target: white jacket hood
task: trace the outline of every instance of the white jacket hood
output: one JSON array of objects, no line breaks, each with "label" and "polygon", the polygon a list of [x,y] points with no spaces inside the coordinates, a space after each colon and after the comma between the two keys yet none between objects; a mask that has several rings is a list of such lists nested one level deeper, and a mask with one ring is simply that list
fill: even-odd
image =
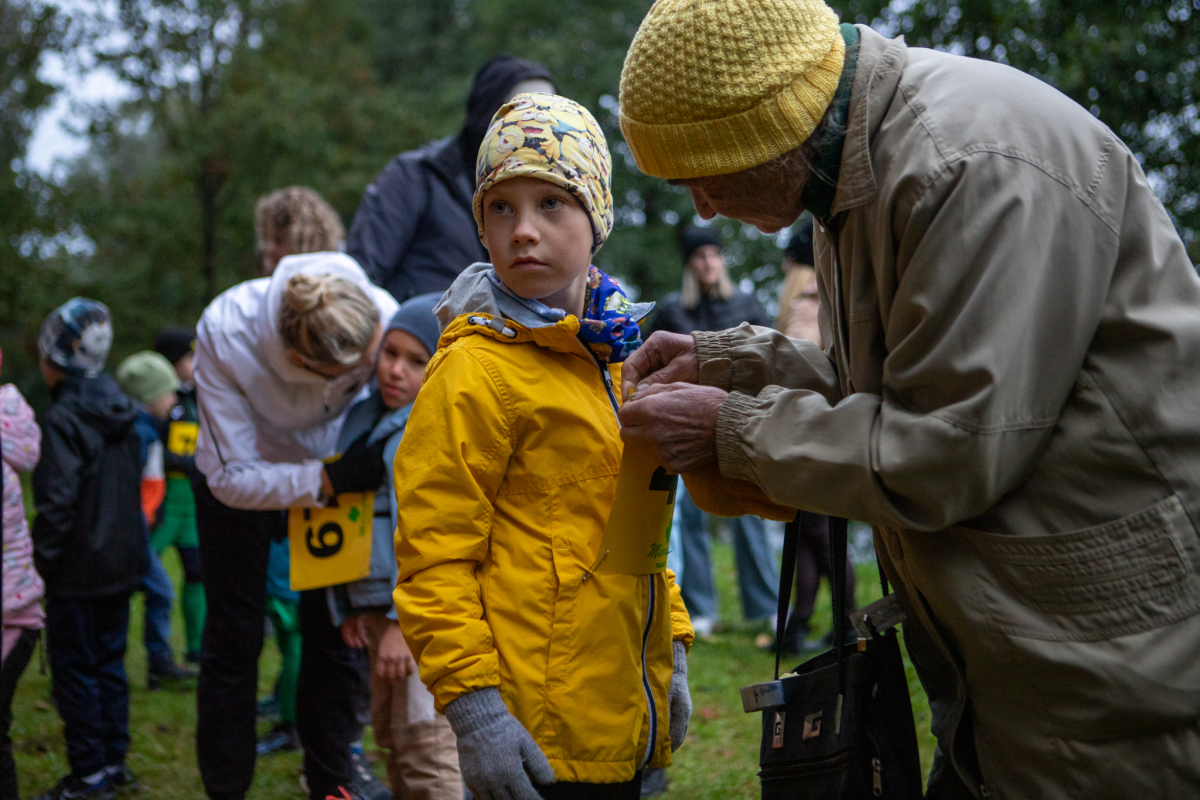
[{"label": "white jacket hood", "polygon": [[201,426],[195,461],[218,500],[234,508],[265,509],[315,505],[320,487],[320,459],[332,455],[344,412],[374,373],[374,358],[365,359],[361,366],[341,377],[328,379],[292,363],[278,331],[282,292],[296,274],[335,275],[361,287],[374,302],[385,325],[399,306],[389,293],[371,284],[355,260],[340,252],[322,252],[285,257],[270,278],[247,281],[225,291],[206,310],[197,328],[196,381],[200,407]]}]

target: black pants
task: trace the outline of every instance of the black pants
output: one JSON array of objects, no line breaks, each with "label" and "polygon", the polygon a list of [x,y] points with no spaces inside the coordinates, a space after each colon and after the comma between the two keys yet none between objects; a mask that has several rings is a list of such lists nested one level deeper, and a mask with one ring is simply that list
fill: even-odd
[{"label": "black pants", "polygon": [[263,646],[268,552],[271,538],[282,530],[282,514],[277,511],[242,511],[223,505],[211,493],[203,476],[198,473],[192,487],[195,496],[201,565],[206,584],[207,616],[202,642],[197,698],[197,726],[196,733],[198,764],[205,790],[210,798],[242,800],[251,783],[254,769],[256,736],[257,664]]},{"label": "black pants", "polygon": [[[796,590],[793,616],[799,623],[806,624],[813,613],[821,576],[830,576],[829,534],[828,517],[823,515],[814,515],[814,525],[801,527],[796,567]],[[846,608],[851,611],[855,609],[855,574],[852,566],[847,560],[846,573]]]},{"label": "black pants", "polygon": [[637,800],[640,796],[642,777],[640,770],[631,781],[617,784],[598,784],[559,782],[546,786],[536,786],[537,790],[544,800]]},{"label": "black pants", "polygon": [[28,663],[36,646],[40,633],[36,630],[24,629],[0,668],[0,800],[19,800],[18,785],[15,765],[12,753],[12,744],[9,733],[12,721],[12,711],[11,707],[17,683]]},{"label": "black pants", "polygon": [[300,626],[302,642],[301,665],[297,691],[296,714],[297,730],[305,751],[304,764],[311,798],[324,798],[329,794],[338,795],[336,787],[350,784],[354,773],[349,747],[362,730],[357,718],[359,699],[363,692],[365,650],[348,647],[341,638],[340,629],[333,624],[325,588],[301,592],[300,611]]},{"label": "black pants", "polygon": [[124,662],[129,615],[129,593],[114,596],[82,599],[48,598],[46,605],[46,632],[55,704],[63,721],[68,761],[72,774],[81,777],[93,774],[104,767],[123,764],[130,740],[128,730],[129,698]]}]

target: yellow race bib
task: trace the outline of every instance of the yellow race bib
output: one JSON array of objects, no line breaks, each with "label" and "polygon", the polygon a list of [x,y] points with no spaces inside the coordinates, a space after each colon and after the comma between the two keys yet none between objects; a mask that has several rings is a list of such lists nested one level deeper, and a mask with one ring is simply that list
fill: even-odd
[{"label": "yellow race bib", "polygon": [[197,422],[179,421],[173,421],[169,423],[167,448],[170,453],[181,456],[194,456],[196,449],[199,428]]},{"label": "yellow race bib", "polygon": [[666,570],[678,477],[659,464],[651,444],[627,443],[624,448],[612,510],[605,530],[595,569],[600,572],[626,574],[651,574]]},{"label": "yellow race bib", "polygon": [[374,491],[338,494],[335,506],[323,508],[290,508],[288,514],[288,526],[291,588],[295,591],[331,586],[355,581],[369,575],[372,537]]}]

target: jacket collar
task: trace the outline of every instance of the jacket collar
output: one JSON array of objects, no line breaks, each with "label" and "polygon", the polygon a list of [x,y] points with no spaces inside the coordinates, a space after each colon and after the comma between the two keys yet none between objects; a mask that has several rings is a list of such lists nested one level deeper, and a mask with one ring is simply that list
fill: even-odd
[{"label": "jacket collar", "polygon": [[819,219],[828,219],[832,214],[832,208],[837,186],[846,135],[846,121],[857,63],[859,34],[854,25],[842,24],[841,31],[846,47],[844,67],[830,109],[830,140],[820,151],[812,175],[803,188],[801,198],[804,207]]},{"label": "jacket collar", "polygon": [[834,215],[867,204],[876,196],[877,188],[871,162],[870,142],[880,127],[884,114],[894,98],[907,58],[907,46],[902,36],[889,41],[868,26],[858,25],[859,41],[858,58],[849,105],[847,126],[836,192],[831,209]]}]

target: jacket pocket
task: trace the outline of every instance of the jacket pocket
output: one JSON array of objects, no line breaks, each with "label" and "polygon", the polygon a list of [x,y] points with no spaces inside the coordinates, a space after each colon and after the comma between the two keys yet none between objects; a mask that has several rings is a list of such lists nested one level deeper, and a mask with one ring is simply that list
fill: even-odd
[{"label": "jacket pocket", "polygon": [[988,592],[987,613],[996,625],[1010,634],[1038,639],[1068,641],[1096,641],[1152,630],[1200,612],[1200,580],[1197,575],[1198,549],[1197,534],[1179,498],[1173,494],[1146,509],[1105,524],[1073,532],[1029,537],[1000,535],[964,529],[1001,586],[1007,586],[1010,591]]}]

